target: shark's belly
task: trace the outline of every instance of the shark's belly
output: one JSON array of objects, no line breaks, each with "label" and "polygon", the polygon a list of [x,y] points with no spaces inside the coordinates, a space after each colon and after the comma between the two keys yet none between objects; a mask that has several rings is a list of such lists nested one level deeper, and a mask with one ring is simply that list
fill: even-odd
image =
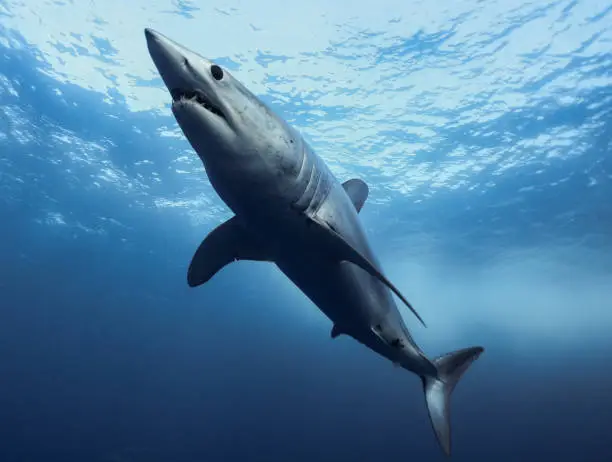
[{"label": "shark's belly", "polygon": [[[346,330],[350,329],[369,330],[371,326],[381,323],[391,311],[397,309],[389,289],[377,279],[364,270],[352,263],[339,261],[332,258],[324,248],[319,248],[320,243],[305,229],[293,236],[288,228],[282,239],[286,245],[277,262],[279,267],[294,284],[336,324]],[[332,226],[360,252],[372,261],[376,261],[354,207],[342,189],[341,185],[337,184],[331,190],[325,201],[314,212],[314,216]]]},{"label": "shark's belly", "polygon": [[[381,297],[381,292],[388,291],[386,287],[376,287],[380,283],[364,271],[348,262],[338,263],[302,254],[293,256],[300,259],[286,258],[277,262],[278,267],[326,316],[334,325],[337,332],[348,335],[380,355],[412,371],[418,371],[427,365],[423,355],[404,329],[397,307],[390,298],[390,294]],[[387,337],[400,339],[404,344],[397,348],[374,332],[373,327],[382,325]]]},{"label": "shark's belly", "polygon": [[332,322],[345,330],[366,329],[371,325],[373,317],[383,301],[377,299],[376,291],[371,290],[370,284],[376,284],[368,274],[359,268],[349,263],[332,261],[324,257],[297,251],[293,254],[287,254],[276,262],[278,267]]}]

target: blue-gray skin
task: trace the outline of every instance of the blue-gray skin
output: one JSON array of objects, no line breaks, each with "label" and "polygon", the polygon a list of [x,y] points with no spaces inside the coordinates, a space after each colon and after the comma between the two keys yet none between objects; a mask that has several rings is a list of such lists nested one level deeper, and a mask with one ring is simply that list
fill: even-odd
[{"label": "blue-gray skin", "polygon": [[235,216],[212,231],[204,240],[193,257],[188,273],[188,284],[193,287],[203,284],[227,264],[236,260],[270,261],[276,264],[325,314],[333,323],[332,338],[345,333],[395,364],[415,373],[422,379],[431,422],[444,453],[450,454],[449,400],[451,392],[465,370],[484,350],[480,347],[466,348],[430,361],[414,342],[393,299],[392,291],[420,318],[407,301],[384,275],[369,245],[358,215],[368,195],[368,186],[356,178],[340,184],[320,157],[315,154],[299,134],[224,69],[152,30],[146,28],[145,33],[150,54],[173,99],[172,111],[182,130],[203,163],[211,184]]}]

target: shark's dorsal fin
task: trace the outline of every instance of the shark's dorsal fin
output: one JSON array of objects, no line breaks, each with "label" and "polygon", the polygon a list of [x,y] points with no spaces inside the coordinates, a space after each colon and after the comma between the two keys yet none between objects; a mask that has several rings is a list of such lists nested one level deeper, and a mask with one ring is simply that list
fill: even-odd
[{"label": "shark's dorsal fin", "polygon": [[253,238],[237,220],[236,217],[232,217],[209,233],[199,246],[192,259],[188,271],[187,279],[189,287],[196,287],[208,281],[225,266],[235,260],[270,261],[270,257],[263,246]]},{"label": "shark's dorsal fin", "polygon": [[363,180],[359,179],[350,179],[342,184],[343,187],[353,203],[358,213],[359,213],[368,197],[369,189],[367,185]]},{"label": "shark's dorsal fin", "polygon": [[316,218],[310,217],[308,219],[313,226],[320,231],[321,235],[325,240],[332,255],[342,261],[347,261],[355,264],[379,280],[395,293],[425,327],[426,325],[421,317],[407,300],[395,286],[364,256],[348,242],[338,233],[326,223],[320,221]]},{"label": "shark's dorsal fin", "polygon": [[334,339],[336,338],[343,333],[336,323],[334,324],[331,331],[331,338]]}]

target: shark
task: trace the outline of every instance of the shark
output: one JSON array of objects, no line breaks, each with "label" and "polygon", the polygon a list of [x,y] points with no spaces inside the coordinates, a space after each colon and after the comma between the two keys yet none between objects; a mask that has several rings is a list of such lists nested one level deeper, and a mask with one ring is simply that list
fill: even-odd
[{"label": "shark", "polygon": [[232,217],[215,228],[205,237],[195,252],[187,270],[187,282],[190,287],[201,286],[232,262],[242,260],[274,263],[332,322],[331,339],[343,335],[354,339],[397,366],[415,374],[421,379],[430,422],[444,454],[451,455],[450,396],[466,369],[485,351],[479,346],[464,348],[430,360],[416,344],[395,301],[394,295],[425,325],[423,319],[397,287],[386,276],[369,242],[359,216],[370,190],[362,179],[353,178],[341,183],[297,130],[288,123],[223,67],[150,28],[144,30],[150,56],[172,99],[172,112],[185,137],[201,161],[209,181],[221,199],[233,213]]}]

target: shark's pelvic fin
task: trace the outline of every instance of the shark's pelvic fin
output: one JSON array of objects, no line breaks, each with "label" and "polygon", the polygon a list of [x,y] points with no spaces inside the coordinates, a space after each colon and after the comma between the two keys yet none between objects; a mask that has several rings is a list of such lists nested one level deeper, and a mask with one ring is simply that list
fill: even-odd
[{"label": "shark's pelvic fin", "polygon": [[233,261],[240,260],[265,261],[271,261],[272,259],[263,246],[253,238],[237,220],[236,217],[232,217],[209,233],[199,246],[192,259],[188,271],[187,279],[189,287],[196,287],[208,281],[225,266]]},{"label": "shark's pelvic fin", "polygon": [[371,331],[383,342],[387,344],[389,344],[388,343],[387,339],[383,337],[380,326],[378,324],[377,326],[373,326],[371,327]]},{"label": "shark's pelvic fin", "polygon": [[340,329],[336,324],[334,324],[331,331],[331,338],[334,339],[336,338],[343,333]]},{"label": "shark's pelvic fin", "polygon": [[317,218],[309,217],[310,223],[314,225],[319,231],[326,242],[331,254],[340,260],[350,262],[358,266],[379,280],[395,293],[425,327],[426,325],[420,316],[403,295],[372,263],[348,242],[342,236],[326,223],[319,221]]},{"label": "shark's pelvic fin", "polygon": [[369,189],[367,185],[363,180],[359,179],[351,179],[341,184],[351,199],[358,213],[359,213],[367,199],[369,193]]},{"label": "shark's pelvic fin", "polygon": [[372,332],[382,341],[386,344],[394,348],[402,349],[404,345],[400,338],[394,337],[396,338],[389,338],[385,336],[380,325],[376,325],[371,327]]}]

